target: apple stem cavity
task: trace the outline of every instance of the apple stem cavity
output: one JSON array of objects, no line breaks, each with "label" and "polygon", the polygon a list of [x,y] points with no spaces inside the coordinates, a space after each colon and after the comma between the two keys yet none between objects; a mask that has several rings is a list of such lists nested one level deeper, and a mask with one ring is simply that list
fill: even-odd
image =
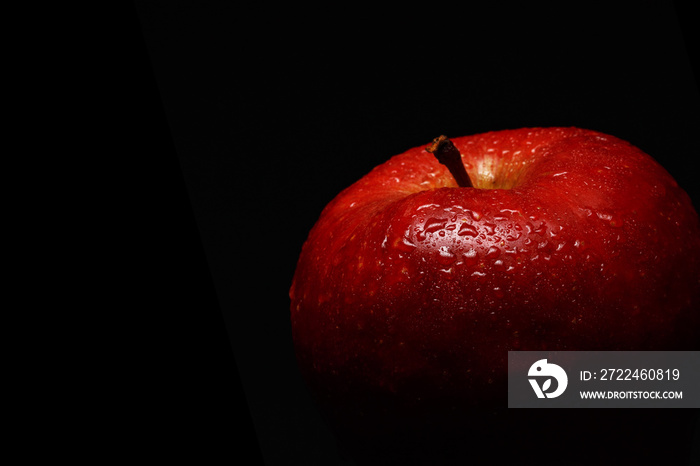
[{"label": "apple stem cavity", "polygon": [[451,141],[446,136],[442,135],[433,140],[432,144],[426,148],[426,151],[433,154],[441,164],[446,166],[459,187],[473,187],[472,182],[463,164],[461,154]]}]

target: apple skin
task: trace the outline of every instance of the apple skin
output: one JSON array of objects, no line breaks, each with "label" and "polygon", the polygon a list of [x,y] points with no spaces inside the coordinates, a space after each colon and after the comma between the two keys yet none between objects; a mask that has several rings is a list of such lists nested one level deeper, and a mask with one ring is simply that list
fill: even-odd
[{"label": "apple skin", "polygon": [[613,136],[579,128],[526,128],[500,131],[451,139],[461,154],[474,188],[459,188],[446,168],[421,146],[392,157],[343,191],[324,209],[302,249],[290,292],[293,339],[300,371],[334,422],[364,430],[389,420],[410,430],[410,420],[435,415],[439,426],[441,412],[468,412],[472,409],[505,405],[507,396],[507,353],[512,350],[695,350],[700,326],[700,223],[688,196],[656,161],[636,147]]}]

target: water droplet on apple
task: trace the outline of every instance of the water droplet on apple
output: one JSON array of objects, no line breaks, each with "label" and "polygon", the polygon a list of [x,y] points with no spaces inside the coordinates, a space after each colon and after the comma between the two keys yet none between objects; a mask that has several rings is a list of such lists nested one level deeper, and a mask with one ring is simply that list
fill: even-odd
[{"label": "water droplet on apple", "polygon": [[478,232],[476,228],[472,225],[468,223],[463,223],[460,228],[458,232],[459,237],[460,236],[469,236],[474,237],[478,236]]},{"label": "water droplet on apple", "polygon": [[429,218],[426,222],[423,229],[417,233],[417,238],[421,241],[425,240],[428,233],[433,233],[439,230],[444,229],[447,223],[447,219],[433,218]]},{"label": "water droplet on apple", "polygon": [[508,241],[514,241],[518,240],[521,236],[521,233],[517,232],[508,232],[510,233],[506,235],[505,239]]},{"label": "water droplet on apple", "polygon": [[596,214],[598,218],[605,221],[609,221],[612,219],[612,215],[604,212],[597,212]]},{"label": "water droplet on apple", "polygon": [[441,265],[448,266],[454,263],[457,257],[451,252],[447,246],[441,246],[439,249],[438,261]]},{"label": "water droplet on apple", "polygon": [[471,248],[470,250],[462,254],[464,261],[467,265],[471,265],[475,264],[478,260],[478,254],[476,250],[477,249]]},{"label": "water droplet on apple", "polygon": [[610,213],[606,212],[597,212],[596,214],[598,218],[608,223],[611,227],[618,228],[622,226],[622,221],[617,217]]},{"label": "water droplet on apple", "polygon": [[533,233],[535,233],[539,235],[544,235],[546,231],[546,226],[544,222],[538,226],[533,229]]},{"label": "water droplet on apple", "polygon": [[487,252],[485,257],[489,259],[493,259],[497,258],[500,254],[500,249],[494,246],[491,246]]}]

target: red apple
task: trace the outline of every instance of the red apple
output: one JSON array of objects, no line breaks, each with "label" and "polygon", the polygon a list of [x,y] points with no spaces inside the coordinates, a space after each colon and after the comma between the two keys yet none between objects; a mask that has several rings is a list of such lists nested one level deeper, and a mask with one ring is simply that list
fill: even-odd
[{"label": "red apple", "polygon": [[[339,194],[323,211],[302,249],[290,292],[293,338],[300,369],[315,394],[337,422],[367,430],[389,418],[400,425],[420,416],[506,404],[507,351],[512,350],[665,350],[696,349],[700,316],[700,223],[688,196],[656,161],[636,147],[613,136],[577,128],[527,128],[460,137],[451,141],[462,156],[450,170],[435,157],[450,155],[450,140],[436,140],[428,149],[418,146],[388,160]],[[458,174],[465,166],[468,177]]]}]

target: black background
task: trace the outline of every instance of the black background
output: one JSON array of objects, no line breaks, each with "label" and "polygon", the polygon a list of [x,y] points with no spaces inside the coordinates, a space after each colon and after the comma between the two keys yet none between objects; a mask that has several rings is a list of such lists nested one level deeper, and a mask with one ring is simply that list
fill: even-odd
[{"label": "black background", "polygon": [[168,283],[159,288],[169,308],[162,319],[161,357],[172,364],[157,372],[162,384],[176,387],[180,410],[163,421],[176,433],[163,446],[173,451],[236,457],[248,451],[267,464],[355,464],[341,453],[315,409],[296,369],[290,332],[288,291],[303,241],[324,206],[341,190],[392,155],[428,142],[437,135],[459,136],[493,130],[531,126],[576,126],[602,131],[632,142],[658,160],[700,206],[700,193],[692,160],[700,153],[700,98],[694,77],[697,69],[687,10],[671,2],[646,2],[642,4],[567,2],[565,7],[512,4],[489,7],[464,6],[457,9],[419,6],[382,10],[351,5],[243,7],[233,2],[135,1],[134,89],[139,92],[132,127],[145,138],[139,147],[148,161],[157,156],[145,202],[152,208],[152,235],[160,243],[159,270]]}]

